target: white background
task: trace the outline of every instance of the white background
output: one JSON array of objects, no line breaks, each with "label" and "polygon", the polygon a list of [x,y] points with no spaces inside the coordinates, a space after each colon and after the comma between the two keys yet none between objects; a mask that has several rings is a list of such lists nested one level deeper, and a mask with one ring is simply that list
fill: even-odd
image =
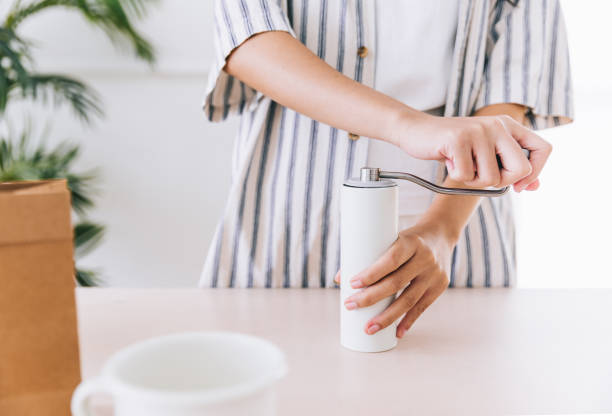
[{"label": "white background", "polygon": [[[99,197],[91,218],[107,225],[108,231],[104,243],[85,259],[85,264],[100,269],[107,284],[115,286],[192,286],[196,284],[216,222],[222,210],[229,181],[230,155],[237,119],[219,125],[207,123],[200,109],[211,55],[212,1],[165,0],[152,9],[147,19],[139,25],[158,48],[159,62],[153,70],[117,50],[98,32],[71,13],[49,12],[34,19],[22,32],[37,42],[36,57],[42,70],[65,72],[77,75],[94,86],[104,99],[106,117],[90,127],[83,126],[67,111],[51,114],[38,111],[32,115],[35,126],[52,125],[49,142],[72,138],[82,144],[84,150],[79,166],[84,169],[99,167],[102,172]],[[612,256],[609,184],[612,138],[609,122],[612,117],[612,55],[610,51],[612,2],[604,0],[563,0],[570,40],[575,91],[577,121],[572,125],[542,132],[554,145],[553,155],[542,177],[542,188],[537,193],[521,193],[516,199],[519,225],[519,285],[526,287],[612,287],[609,256]],[[17,129],[24,118],[14,110],[9,116]]]}]

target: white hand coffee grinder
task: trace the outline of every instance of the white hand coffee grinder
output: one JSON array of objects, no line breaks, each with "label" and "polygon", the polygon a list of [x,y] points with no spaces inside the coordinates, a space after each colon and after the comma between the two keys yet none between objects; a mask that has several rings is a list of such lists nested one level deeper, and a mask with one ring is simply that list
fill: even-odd
[{"label": "white hand coffee grinder", "polygon": [[391,296],[371,306],[348,311],[344,306],[344,300],[361,289],[352,289],[348,280],[375,262],[394,242],[398,236],[398,185],[390,179],[408,180],[437,193],[455,195],[500,196],[506,193],[510,187],[488,190],[441,187],[409,173],[382,171],[378,168],[363,167],[360,173],[360,178],[348,179],[343,185],[341,193],[341,283],[340,294],[341,344],[348,349],[363,352],[379,352],[391,349],[397,345],[396,324],[391,325],[372,335],[365,334],[364,328],[368,321],[385,310],[394,300],[396,296]]}]

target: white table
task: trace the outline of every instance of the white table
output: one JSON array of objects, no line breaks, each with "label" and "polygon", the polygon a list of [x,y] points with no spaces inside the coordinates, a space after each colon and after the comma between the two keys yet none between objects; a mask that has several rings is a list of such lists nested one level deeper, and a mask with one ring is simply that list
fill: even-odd
[{"label": "white table", "polygon": [[87,378],[97,375],[106,357],[126,345],[149,337],[180,331],[207,330],[230,330],[252,334],[272,340],[286,352],[291,372],[279,385],[279,415],[306,415],[487,414],[556,414],[612,412],[612,290],[450,289],[417,322],[394,351],[372,354],[348,351],[339,345],[338,316],[338,291],[331,289],[239,289],[77,289],[83,376]]}]

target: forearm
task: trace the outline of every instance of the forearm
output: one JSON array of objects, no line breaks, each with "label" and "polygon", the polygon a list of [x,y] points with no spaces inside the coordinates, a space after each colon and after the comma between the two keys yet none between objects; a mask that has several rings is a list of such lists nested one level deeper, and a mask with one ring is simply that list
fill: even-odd
[{"label": "forearm", "polygon": [[320,122],[360,135],[392,142],[395,134],[395,126],[409,118],[421,119],[431,117],[413,109],[396,100],[345,76],[320,59],[301,43],[286,32],[265,32],[249,39],[235,50],[227,60],[225,71],[279,103]]},{"label": "forearm", "polygon": [[[251,37],[235,49],[226,60],[225,71],[282,105],[330,126],[359,135],[390,142],[416,159],[445,161],[450,178],[480,187],[502,184],[529,185],[535,181],[551,150],[550,145],[533,133],[508,117],[435,117],[414,109],[392,98],[343,75],[314,54],[301,43],[285,31],[262,32]],[[526,159],[520,150],[521,145],[531,151],[531,161]],[[503,169],[499,169],[496,156],[502,161]]]},{"label": "forearm", "polygon": [[[445,237],[454,243],[459,239],[460,235],[480,201],[481,197],[465,196],[453,196],[438,194],[434,199],[431,205],[421,219],[419,223],[427,224],[432,228],[438,229]],[[496,115],[509,115],[519,122],[523,124],[525,113],[525,107],[515,104],[497,104],[485,107],[476,112],[473,116]],[[465,183],[457,182],[448,177],[444,182],[444,186],[451,187],[466,187]]]}]

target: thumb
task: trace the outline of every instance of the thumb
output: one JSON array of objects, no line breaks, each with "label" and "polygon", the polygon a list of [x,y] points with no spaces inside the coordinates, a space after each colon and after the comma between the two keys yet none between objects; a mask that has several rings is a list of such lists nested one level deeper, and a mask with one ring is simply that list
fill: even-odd
[{"label": "thumb", "polygon": [[334,278],[334,282],[339,285],[340,285],[340,269],[336,274]]}]

